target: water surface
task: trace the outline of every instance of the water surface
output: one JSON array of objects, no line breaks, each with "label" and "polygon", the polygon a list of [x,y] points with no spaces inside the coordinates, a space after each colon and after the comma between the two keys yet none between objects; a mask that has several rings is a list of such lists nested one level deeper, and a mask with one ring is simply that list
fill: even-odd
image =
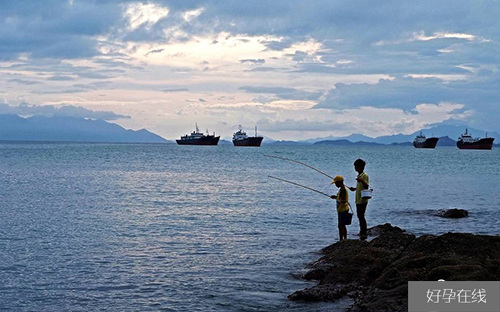
[{"label": "water surface", "polygon": [[[358,156],[366,160],[374,195],[368,206],[367,217],[369,226],[389,222],[417,235],[462,232],[496,234],[500,232],[498,185],[500,181],[500,151],[469,151],[447,148],[428,150],[400,147],[264,146],[260,148],[237,148],[227,145],[212,147],[142,144],[0,144],[0,310],[15,311],[339,311],[349,302],[309,304],[291,302],[285,297],[296,290],[315,285],[296,278],[304,271],[307,263],[318,258],[317,250],[337,240],[336,215],[333,201],[327,197],[268,178],[272,175],[295,181],[332,194],[337,192],[328,179],[300,165],[262,156],[268,154],[291,158],[307,163],[332,175],[343,174],[348,185],[354,185],[355,174],[352,164]],[[469,210],[470,218],[458,220],[441,219],[433,215],[437,210],[457,207]],[[358,224],[356,219],[348,229],[350,238],[357,238]]]}]

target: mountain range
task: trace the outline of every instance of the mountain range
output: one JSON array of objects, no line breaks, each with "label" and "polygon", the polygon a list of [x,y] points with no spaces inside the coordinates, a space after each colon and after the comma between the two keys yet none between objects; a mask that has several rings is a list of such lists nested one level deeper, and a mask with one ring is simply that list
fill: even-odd
[{"label": "mountain range", "polygon": [[78,142],[106,142],[129,143],[165,143],[170,142],[159,136],[145,129],[137,130],[128,130],[116,124],[107,122],[103,120],[86,119],[81,117],[55,116],[46,116],[36,115],[28,118],[24,118],[16,115],[0,115],[0,140],[5,141],[55,141]]},{"label": "mountain range", "polygon": [[[47,116],[37,115],[26,118],[15,115],[0,115],[0,141],[55,141],[78,142],[107,142],[130,143],[174,143],[145,129],[137,130],[128,130],[116,124],[101,120],[88,119],[80,117],[58,116]],[[265,137],[263,144],[280,144],[284,145],[295,144],[305,144],[364,145],[374,145],[378,144],[389,145],[409,145],[420,131],[408,135],[400,134],[388,136],[370,137],[360,134],[352,134],[348,136],[338,137],[333,136],[297,141],[278,141]],[[428,137],[434,136],[440,138],[437,146],[455,146],[456,140],[465,130],[466,125],[439,125],[428,129],[423,129],[421,132]],[[468,127],[468,131],[475,137],[485,137],[486,131]],[[500,134],[496,132],[488,132],[488,136],[495,138],[496,144],[500,143]],[[220,144],[231,144],[231,141],[220,140]]]},{"label": "mountain range", "polygon": [[[320,142],[320,144],[329,144],[330,141],[341,141],[335,145],[348,145],[348,142],[357,143],[364,145],[368,145],[365,143],[374,143],[386,145],[392,144],[401,145],[409,145],[421,131],[426,137],[440,137],[440,142],[438,142],[438,146],[455,146],[456,141],[460,135],[464,133],[466,128],[473,137],[482,137],[486,136],[486,131],[473,128],[462,125],[440,125],[428,129],[424,129],[407,135],[401,134],[386,136],[370,137],[360,134],[352,134],[348,136],[340,137],[335,137],[333,136],[297,141],[293,143],[306,144],[312,144]],[[495,138],[495,142],[500,142],[500,134],[497,132],[487,132],[487,136]],[[291,143],[291,141],[269,141],[265,143],[275,144],[280,142],[287,143]]]}]

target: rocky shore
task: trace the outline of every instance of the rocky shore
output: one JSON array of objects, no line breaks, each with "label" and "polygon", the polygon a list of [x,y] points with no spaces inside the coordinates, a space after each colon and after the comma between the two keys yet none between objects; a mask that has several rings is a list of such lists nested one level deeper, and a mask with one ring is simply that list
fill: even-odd
[{"label": "rocky shore", "polygon": [[291,300],[314,301],[333,301],[348,297],[353,299],[354,303],[348,310],[354,312],[408,311],[407,302],[408,281],[435,281],[442,279],[449,281],[491,281],[500,280],[500,237],[457,233],[447,233],[439,236],[429,235],[417,237],[389,224],[383,224],[370,229],[369,236],[378,236],[370,241],[348,240],[335,243],[321,250],[323,255],[319,260],[310,264],[308,272],[304,275],[304,279],[320,281],[317,286],[298,291],[288,296]]}]

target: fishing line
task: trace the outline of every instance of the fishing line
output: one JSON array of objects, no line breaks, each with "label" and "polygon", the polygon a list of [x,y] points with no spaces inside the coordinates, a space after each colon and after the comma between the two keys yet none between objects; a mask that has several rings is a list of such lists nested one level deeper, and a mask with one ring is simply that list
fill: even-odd
[{"label": "fishing line", "polygon": [[276,177],[272,176],[267,176],[270,178],[278,180],[295,185],[301,187],[305,188],[323,195],[328,197],[331,198],[331,197],[332,196],[327,194],[312,188],[296,183],[291,181]]},{"label": "fishing line", "polygon": [[287,158],[278,156],[267,155],[263,155],[266,157],[280,159],[292,162],[297,163],[301,165],[305,166],[319,173],[328,177],[333,180],[334,178],[331,176],[313,167],[302,162]]}]

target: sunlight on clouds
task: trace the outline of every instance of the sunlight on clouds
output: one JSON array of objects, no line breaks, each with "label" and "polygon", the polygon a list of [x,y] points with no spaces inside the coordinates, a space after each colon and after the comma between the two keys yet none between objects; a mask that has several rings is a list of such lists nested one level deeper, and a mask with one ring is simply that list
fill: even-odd
[{"label": "sunlight on clouds", "polygon": [[293,45],[283,51],[285,55],[297,55],[298,52],[304,54],[304,61],[316,63],[323,63],[321,56],[316,53],[323,52],[328,52],[331,50],[323,48],[323,44],[311,38],[307,41],[294,43]]},{"label": "sunlight on clouds", "polygon": [[419,79],[434,78],[442,80],[446,82],[462,80],[466,80],[467,79],[467,75],[461,74],[451,74],[447,75],[443,74],[408,74],[403,77],[410,77],[415,79]]},{"label": "sunlight on clouds", "polygon": [[248,103],[230,103],[224,104],[220,103],[216,104],[211,104],[203,105],[204,108],[209,109],[232,109],[244,107],[249,107],[264,108],[276,110],[307,110],[312,108],[317,103],[309,101],[285,100],[278,100],[268,103],[258,103],[254,102]]},{"label": "sunlight on clouds", "polygon": [[477,37],[471,34],[459,33],[437,32],[430,36],[425,35],[425,31],[420,31],[422,32],[415,33],[413,39],[417,41],[426,41],[438,39],[447,39],[451,38],[458,39],[462,39],[466,40],[471,41],[475,40]]},{"label": "sunlight on clouds", "polygon": [[[237,70],[245,70],[255,64],[241,64],[241,59],[258,59],[265,60],[267,66],[284,68],[292,66],[290,56],[299,53],[309,62],[321,62],[318,52],[325,51],[322,44],[312,39],[302,42],[297,42],[290,47],[282,51],[268,50],[264,43],[271,41],[280,41],[279,37],[263,36],[232,35],[224,32],[214,36],[194,37],[186,42],[172,42],[168,44],[158,45],[129,43],[123,52],[132,56],[136,59],[151,65],[164,66],[179,68],[187,68],[197,71],[218,70],[230,72]],[[174,28],[164,30],[167,36],[174,37],[183,36],[180,29]],[[149,53],[152,51],[161,51],[161,53]]]},{"label": "sunlight on clouds", "polygon": [[456,51],[448,48],[445,49],[438,49],[437,51],[441,53],[452,53]]},{"label": "sunlight on clouds", "polygon": [[430,115],[442,113],[452,113],[462,109],[465,108],[465,105],[456,103],[447,103],[431,104],[421,103],[423,104],[419,104],[412,110],[420,115],[424,115],[426,114]]},{"label": "sunlight on clouds", "polygon": [[195,18],[196,18],[201,15],[204,10],[204,8],[200,8],[198,9],[185,12],[182,16],[185,21],[188,22],[189,22]]},{"label": "sunlight on clouds", "polygon": [[129,26],[131,30],[136,29],[142,25],[145,24],[150,27],[161,19],[167,16],[169,12],[169,9],[156,4],[151,3],[147,4],[139,3],[133,3],[128,5],[127,9],[125,14],[129,21]]},{"label": "sunlight on clouds", "polygon": [[[490,40],[470,34],[464,33],[442,32],[437,32],[431,35],[426,35],[424,31],[418,31],[410,34],[407,38],[399,40],[387,41],[384,40],[378,41],[372,44],[373,46],[377,46],[379,47],[387,45],[395,45],[400,44],[417,41],[429,41],[439,39],[460,39],[468,41],[490,42]],[[455,51],[448,49],[441,49],[440,52],[443,53],[450,53]]]},{"label": "sunlight on clouds", "polygon": [[298,42],[293,44],[290,48],[286,49],[285,50],[286,53],[297,51],[297,50],[305,52],[309,54],[314,54],[318,52],[325,52],[329,50],[323,49],[323,44],[314,39],[310,38],[309,40],[302,42]]},{"label": "sunlight on clouds", "polygon": [[214,37],[195,37],[191,40],[187,42],[176,43],[154,46],[154,49],[163,49],[162,53],[157,53],[153,55],[147,55],[153,47],[149,45],[144,45],[137,47],[133,54],[134,57],[150,64],[161,65],[168,65],[178,67],[183,67],[200,68],[199,64],[206,62],[212,63],[220,65],[227,63],[239,63],[239,59],[247,59],[254,58],[258,55],[260,58],[268,56],[276,56],[277,52],[267,51],[263,51],[265,48],[261,42],[264,39],[269,40],[268,37],[233,36],[227,33],[221,33]]}]

